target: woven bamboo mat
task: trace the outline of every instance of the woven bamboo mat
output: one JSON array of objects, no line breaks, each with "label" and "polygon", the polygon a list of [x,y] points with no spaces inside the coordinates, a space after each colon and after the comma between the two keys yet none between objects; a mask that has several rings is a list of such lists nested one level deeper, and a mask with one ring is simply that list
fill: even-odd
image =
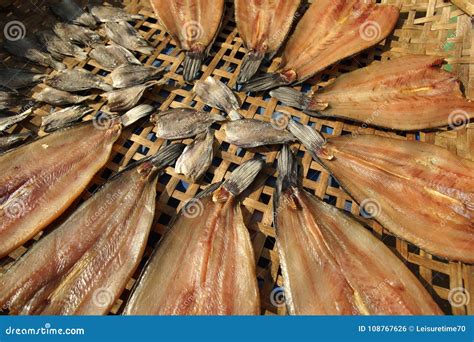
[{"label": "woven bamboo mat", "polygon": [[[266,148],[243,150],[222,141],[222,133],[216,132],[216,154],[210,169],[200,184],[191,184],[170,169],[159,179],[156,217],[144,259],[111,313],[120,313],[140,270],[180,205],[208,184],[223,179],[238,165],[257,154],[265,154],[268,166],[256,181],[249,196],[243,200],[245,220],[251,234],[256,257],[258,278],[261,290],[262,314],[285,314],[285,307],[274,301],[275,288],[283,285],[275,242],[275,232],[272,226],[272,196],[276,178],[274,169],[278,148]],[[332,67],[306,85],[302,86],[304,90],[316,89],[339,74],[365,66],[373,61],[410,53],[445,56],[451,64],[447,67],[456,74],[462,82],[467,96],[474,100],[474,32],[471,18],[447,1],[435,0],[376,1],[402,5],[401,16],[395,32],[383,43]],[[474,267],[460,263],[449,263],[432,256],[394,237],[372,220],[365,220],[375,235],[386,243],[404,261],[426,287],[447,314],[474,314],[474,298],[466,305],[459,305],[453,300],[459,291],[474,295]],[[304,123],[309,123],[327,135],[336,136],[356,131],[366,134],[377,134],[412,140],[416,139],[439,145],[467,159],[474,160],[474,127],[472,123],[459,129],[439,132],[400,134],[378,130],[348,122],[311,118],[296,110],[283,106],[268,96],[249,96],[239,93],[244,116],[269,121],[282,113],[297,117]],[[144,64],[169,66],[168,84],[160,88],[156,87],[146,93],[144,102],[153,104],[162,109],[186,106],[210,110],[191,93],[192,86],[183,82],[180,66],[184,57],[158,23],[146,0],[126,0],[115,4],[124,6],[131,12],[144,14],[147,20],[136,22],[135,26],[156,49],[154,55],[139,57]],[[204,66],[201,80],[211,75],[234,87],[245,49],[235,27],[232,2],[228,1],[223,26]],[[152,125],[144,120],[139,125],[125,131],[114,147],[112,157],[104,169],[96,175],[91,186],[82,199],[86,198],[112,174],[132,161],[154,153],[159,149],[163,142],[154,136]],[[339,186],[333,178],[300,147],[300,152],[305,178],[303,184],[305,188],[330,203],[359,215],[359,207]],[[0,23],[2,28],[12,20],[20,20],[29,35],[41,28],[47,28],[56,20],[47,9],[48,0],[5,0],[0,5]],[[17,132],[27,129],[37,131],[41,116],[50,112],[51,107],[46,105],[35,111],[35,117],[11,129]],[[67,57],[64,62],[70,67],[81,67],[96,73],[105,73],[92,61],[79,62]],[[0,267],[5,267],[20,256],[32,245],[31,241],[0,262]],[[1,52],[0,65],[33,67]],[[264,66],[270,70],[276,69],[278,63],[277,59]],[[98,96],[93,106],[97,111],[104,105]]]}]

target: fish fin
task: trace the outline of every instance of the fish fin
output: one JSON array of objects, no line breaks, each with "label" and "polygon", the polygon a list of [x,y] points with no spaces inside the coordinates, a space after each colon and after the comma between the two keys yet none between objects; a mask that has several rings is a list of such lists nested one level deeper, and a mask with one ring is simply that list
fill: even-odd
[{"label": "fish fin", "polygon": [[295,89],[288,87],[281,87],[270,91],[270,95],[286,105],[292,107],[302,110],[307,110],[310,103],[310,98],[304,94]]},{"label": "fish fin", "polygon": [[131,17],[132,19],[137,20],[143,20],[145,19],[144,15],[138,14],[132,14]]},{"label": "fish fin", "polygon": [[236,196],[243,192],[254,180],[263,167],[265,163],[263,159],[257,158],[249,160],[244,163],[232,172],[231,176],[223,183],[223,187],[228,191],[234,196]]},{"label": "fish fin", "polygon": [[121,117],[121,121],[124,127],[130,126],[130,125],[134,123],[140,119],[149,115],[156,110],[153,106],[147,104],[143,104],[135,107],[129,110],[124,114]]},{"label": "fish fin", "polygon": [[197,51],[198,52],[187,51],[185,56],[184,63],[183,77],[186,82],[192,82],[197,76],[201,68],[203,61],[205,57],[205,53]]},{"label": "fish fin", "polygon": [[155,155],[150,158],[150,160],[157,169],[162,169],[174,163],[179,157],[182,153],[186,145],[184,144],[178,143],[176,144],[172,144],[164,147],[159,150]]},{"label": "fish fin", "polygon": [[244,57],[241,66],[240,72],[238,76],[237,83],[247,83],[255,74],[258,70],[264,58],[264,54],[254,51],[249,51]]},{"label": "fish fin", "polygon": [[291,150],[289,146],[285,144],[283,146],[278,159],[278,176],[276,184],[275,194],[273,198],[274,214],[274,222],[276,222],[275,216],[276,214],[276,208],[278,208],[283,191],[284,192],[293,186],[298,186],[298,164],[296,156]]},{"label": "fish fin", "polygon": [[205,197],[213,193],[218,189],[221,187],[224,182],[225,181],[219,181],[221,182],[214,183],[205,188],[204,190],[197,194],[194,198],[195,200],[204,198]]},{"label": "fish fin", "polygon": [[288,80],[280,73],[270,73],[263,75],[253,79],[243,86],[241,90],[243,92],[257,92],[272,89],[280,86],[289,84]]},{"label": "fish fin", "polygon": [[288,124],[287,128],[306,148],[313,156],[313,158],[318,159],[315,155],[315,152],[322,148],[326,143],[326,139],[318,132],[311,127],[307,126],[295,121],[291,120]]}]

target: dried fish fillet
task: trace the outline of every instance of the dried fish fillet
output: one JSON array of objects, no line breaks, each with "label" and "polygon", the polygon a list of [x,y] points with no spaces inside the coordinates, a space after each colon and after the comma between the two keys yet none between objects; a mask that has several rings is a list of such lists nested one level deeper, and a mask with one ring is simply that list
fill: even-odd
[{"label": "dried fish fillet", "polygon": [[68,92],[49,87],[45,87],[39,92],[33,94],[33,98],[38,101],[43,102],[50,104],[59,106],[71,104],[78,104],[88,100],[93,100],[96,95],[82,96],[72,94]]},{"label": "dried fish fillet", "polygon": [[128,64],[132,64],[141,65],[141,63],[131,52],[124,48],[120,46],[116,45],[97,45],[89,52],[89,56],[93,59],[105,69],[111,71],[115,69],[121,65]]},{"label": "dried fish fillet", "polygon": [[238,111],[240,107],[239,103],[234,93],[222,82],[210,76],[208,76],[205,81],[196,81],[193,91],[208,105],[218,109],[227,113],[232,120],[236,120],[242,118]]},{"label": "dried fish fillet", "polygon": [[151,120],[155,125],[155,131],[158,138],[173,140],[174,139],[182,139],[192,137],[206,131],[213,123],[226,120],[222,115],[186,108],[176,108],[156,113],[151,116]]},{"label": "dried fish fillet", "polygon": [[62,63],[56,60],[50,55],[46,53],[41,51],[41,47],[38,46],[38,44],[29,38],[24,38],[17,40],[7,40],[4,44],[5,49],[10,53],[19,57],[27,59],[42,66],[51,67],[57,70],[63,70],[67,67]]},{"label": "dried fish fillet", "polygon": [[59,90],[72,92],[93,89],[100,89],[106,91],[112,91],[113,87],[109,84],[106,83],[103,77],[93,74],[87,70],[81,69],[70,69],[60,72],[49,78],[44,81],[49,86]]},{"label": "dried fish fillet", "polygon": [[0,306],[7,306],[11,314],[72,315],[95,315],[106,314],[115,302],[137,267],[143,254],[155,212],[156,190],[157,177],[164,168],[178,157],[184,147],[179,145],[171,145],[159,151],[157,155],[138,163],[115,176],[81,206],[63,223],[35,245],[10,269],[0,277]]},{"label": "dried fish fillet", "polygon": [[255,259],[249,233],[244,224],[240,207],[235,197],[251,184],[263,165],[263,161],[254,159],[247,162],[235,170],[227,181],[220,187],[212,186],[191,201],[183,208],[167,234],[163,237],[151,258],[124,310],[124,315],[256,315],[260,313],[259,293],[255,268]]},{"label": "dried fish fillet", "polygon": [[155,85],[160,84],[160,81],[150,81],[144,84],[135,86],[128,88],[116,90],[101,94],[101,96],[106,98],[108,102],[107,108],[111,111],[118,112],[128,110],[134,107],[139,101],[143,95],[146,89]]},{"label": "dried fish fillet", "polygon": [[69,23],[86,26],[94,28],[97,24],[95,18],[91,14],[86,12],[73,0],[60,0],[60,1],[50,6],[51,11],[65,21]]},{"label": "dried fish fillet", "polygon": [[42,123],[41,127],[44,132],[51,132],[61,128],[64,128],[82,119],[85,115],[89,114],[94,111],[92,108],[85,106],[81,105],[77,105],[56,111],[46,116],[42,117]]},{"label": "dried fish fillet", "polygon": [[128,23],[124,21],[120,22],[107,22],[105,25],[105,30],[106,34],[110,40],[119,45],[123,47],[132,51],[136,51],[146,55],[150,55],[153,53],[154,49],[140,34],[135,28]]},{"label": "dried fish fillet", "polygon": [[293,22],[297,17],[296,12],[300,4],[301,0],[235,0],[235,16],[239,34],[243,41],[245,46],[248,51],[243,60],[238,78],[238,83],[244,83],[250,80],[257,71],[261,63],[265,56],[273,57],[280,47],[287,36],[289,32]]},{"label": "dried fish fillet", "polygon": [[69,42],[78,44],[84,46],[92,46],[96,44],[101,43],[102,39],[98,34],[88,28],[76,25],[63,23],[56,23],[53,27],[53,31],[62,39]]},{"label": "dried fish fillet", "polygon": [[291,121],[288,128],[306,147],[316,160],[326,167],[355,199],[367,215],[376,219],[386,228],[398,236],[437,256],[457,261],[474,262],[474,251],[472,247],[474,239],[474,163],[460,158],[444,149],[430,144],[414,141],[405,141],[372,135],[346,136],[337,137],[326,140],[312,128]]},{"label": "dried fish fillet", "polygon": [[[91,121],[60,130],[54,132],[29,144],[20,147],[0,156],[0,258],[5,256],[10,252],[34,236],[63,213],[69,206],[83,191],[97,171],[101,169],[107,161],[111,153],[113,144],[117,140],[121,133],[123,125],[119,118],[106,118]],[[142,111],[135,111],[132,118],[121,119],[131,123],[151,113],[150,108],[144,107]]]},{"label": "dried fish fillet", "polygon": [[214,135],[213,131],[209,130],[208,131],[197,135],[192,143],[186,147],[182,155],[177,160],[175,169],[176,173],[185,175],[188,178],[194,183],[204,175],[212,163],[213,155],[213,149]]},{"label": "dried fish fillet", "polygon": [[391,129],[406,130],[428,129],[443,126],[454,125],[457,112],[466,121],[474,117],[474,102],[466,100],[460,90],[459,83],[452,74],[439,69],[443,59],[429,56],[407,56],[384,62],[375,64],[341,76],[333,83],[311,97],[306,96],[293,89],[287,88],[280,88],[271,92],[272,96],[289,105],[303,110],[310,115],[337,117],[363,122],[367,124]]},{"label": "dried fish fillet", "polygon": [[18,69],[9,68],[7,69],[0,69],[0,86],[6,87],[10,89],[19,89],[30,86],[42,81],[47,75],[34,72]]},{"label": "dried fish fillet", "polygon": [[10,116],[6,116],[2,117],[0,114],[0,132],[2,132],[6,130],[16,124],[24,120],[29,116],[32,114],[33,108],[30,108],[18,114]]},{"label": "dried fish fillet", "polygon": [[224,10],[224,0],[192,0],[188,1],[174,0],[151,0],[151,4],[160,22],[171,36],[174,40],[180,49],[186,52],[183,75],[185,81],[189,82],[195,79],[201,68],[202,63],[213,43],[216,37],[222,22]]},{"label": "dried fish fillet", "polygon": [[17,145],[23,142],[32,136],[32,132],[26,132],[24,133],[12,134],[5,136],[0,136],[0,152],[4,152]]},{"label": "dried fish fillet", "polygon": [[66,56],[71,56],[76,58],[80,60],[85,60],[87,57],[87,53],[77,46],[67,41],[60,38],[55,34],[52,31],[46,30],[44,31],[40,31],[36,33],[37,38],[43,45],[46,49],[54,58],[58,60],[62,60]]},{"label": "dried fish fillet", "polygon": [[118,7],[98,5],[89,5],[89,9],[91,13],[98,21],[103,23],[108,22],[133,21],[131,20],[144,20],[144,16],[139,14],[131,14],[127,12],[123,9]]},{"label": "dried fish fillet", "polygon": [[322,0],[313,3],[305,13],[285,47],[282,57],[282,61],[277,72],[259,77],[249,82],[242,91],[260,91],[270,89],[282,85],[287,85],[306,80],[334,63],[358,53],[378,43],[386,38],[394,28],[399,16],[399,10],[396,6],[368,3],[364,0]]},{"label": "dried fish fillet", "polygon": [[114,88],[124,88],[132,86],[141,84],[148,81],[157,79],[161,78],[165,71],[163,67],[159,68],[152,66],[148,66],[128,64],[129,65],[122,65],[113,70],[110,76]]},{"label": "dried fish fillet", "polygon": [[435,315],[443,313],[422,285],[403,263],[380,241],[352,217],[335,207],[325,203],[304,190],[298,187],[296,164],[288,147],[284,146],[279,159],[279,175],[277,185],[275,208],[275,223],[277,230],[277,241],[284,282],[285,300],[289,313],[293,315]]}]

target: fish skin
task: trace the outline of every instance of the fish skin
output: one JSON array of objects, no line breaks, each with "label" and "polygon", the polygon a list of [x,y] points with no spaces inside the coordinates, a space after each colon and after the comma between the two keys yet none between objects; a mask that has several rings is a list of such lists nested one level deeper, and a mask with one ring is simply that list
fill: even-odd
[{"label": "fish skin", "polygon": [[201,68],[202,62],[207,55],[210,48],[213,44],[223,20],[224,8],[224,0],[192,0],[188,1],[174,0],[151,0],[151,5],[160,22],[176,43],[179,49],[184,50],[186,55],[183,64],[184,68],[183,75],[185,81],[190,82],[196,78]]},{"label": "fish skin", "polygon": [[194,183],[204,175],[212,163],[213,155],[213,150],[214,134],[210,129],[209,131],[197,135],[192,143],[186,147],[182,155],[178,158],[175,169],[176,173],[185,175],[188,178]]},{"label": "fish skin", "polygon": [[108,159],[111,153],[113,144],[121,134],[121,123],[117,121],[102,129],[98,129],[90,122],[59,130],[35,141],[0,156],[0,257],[3,257],[30,239],[61,215],[77,197],[81,194],[97,171],[101,169]]},{"label": "fish skin", "polygon": [[133,21],[131,20],[144,20],[144,16],[139,14],[132,14],[127,12],[123,9],[118,7],[110,6],[93,5],[89,5],[89,10],[96,20],[103,23],[108,22]]},{"label": "fish skin", "polygon": [[41,81],[48,75],[20,69],[8,68],[6,69],[0,69],[0,85],[15,90],[31,86]]},{"label": "fish skin", "polygon": [[459,112],[467,120],[474,117],[474,102],[466,100],[463,96],[459,84],[454,75],[439,68],[443,61],[440,57],[410,55],[379,63],[375,63],[367,67],[343,75],[338,78],[330,85],[308,97],[292,89],[281,88],[271,92],[272,95],[287,104],[303,110],[310,115],[321,116],[340,117],[376,126],[392,129],[408,131],[412,130],[429,129],[453,124],[452,116]]},{"label": "fish skin", "polygon": [[115,43],[127,49],[132,51],[136,51],[146,55],[150,55],[154,52],[154,48],[145,40],[135,28],[128,23],[124,21],[120,22],[108,22],[104,24],[106,34],[109,39]]},{"label": "fish skin", "polygon": [[132,86],[141,84],[151,80],[159,79],[163,75],[165,71],[164,67],[159,68],[152,66],[148,66],[128,64],[129,65],[122,65],[113,70],[110,75],[112,82],[114,88],[126,88]]},{"label": "fish skin", "polygon": [[6,150],[7,151],[20,143],[22,143],[26,140],[32,136],[32,132],[26,132],[24,133],[12,134],[4,136],[0,136],[0,150],[3,154]]},{"label": "fish skin", "polygon": [[323,0],[312,3],[298,23],[294,32],[286,44],[282,54],[282,59],[278,71],[273,74],[267,74],[256,78],[243,87],[242,91],[261,91],[284,85],[303,82],[333,64],[358,53],[384,40],[392,31],[397,23],[400,11],[398,7],[391,5],[369,4],[364,0]]},{"label": "fish skin", "polygon": [[263,59],[266,55],[272,58],[279,49],[287,36],[294,21],[297,17],[296,12],[301,2],[300,0],[279,0],[275,1],[267,0],[263,1],[259,0],[235,0],[235,15],[238,32],[244,43],[247,53],[243,60],[237,83],[244,83],[251,79],[258,69]]},{"label": "fish skin", "polygon": [[102,42],[102,38],[96,33],[88,28],[77,25],[70,24],[58,22],[53,26],[53,30],[55,34],[65,41],[78,44],[84,46],[93,46]]},{"label": "fish skin", "polygon": [[50,67],[57,70],[63,70],[67,67],[62,63],[53,58],[51,55],[41,51],[41,49],[36,42],[29,38],[26,37],[21,39],[14,41],[7,40],[4,44],[5,49],[10,53],[19,57],[27,59],[35,63],[46,67]]},{"label": "fish skin", "polygon": [[282,270],[286,304],[290,315],[438,315],[443,313],[419,281],[396,255],[357,221],[341,210],[322,201],[298,186],[293,156],[284,156],[291,153],[286,145],[279,159],[279,175],[275,197],[275,223],[277,234],[277,242]]},{"label": "fish skin", "polygon": [[108,313],[141,261],[155,212],[157,177],[165,166],[173,161],[182,150],[183,146],[173,145],[162,150],[151,160],[147,158],[115,176],[82,205],[63,223],[37,243],[0,278],[0,303],[7,304],[11,314],[70,315],[102,315]]},{"label": "fish skin", "polygon": [[[255,258],[249,233],[244,223],[239,203],[224,184],[212,185],[180,211],[177,218],[159,243],[138,282],[124,310],[124,315],[260,315],[259,291],[256,279]],[[251,160],[241,166],[249,168],[243,174],[237,168],[230,177],[230,188],[241,191],[252,182],[263,165],[263,161]]]},{"label": "fish skin", "polygon": [[154,123],[156,135],[159,138],[171,140],[178,139],[182,139],[192,137],[205,131],[215,122],[224,121],[226,118],[220,115],[188,108],[177,108],[160,112],[152,115],[151,122]]},{"label": "fish skin", "polygon": [[62,0],[57,3],[50,6],[51,11],[66,22],[71,23],[78,25],[89,26],[87,27],[95,28],[97,24],[95,18],[89,13],[84,11],[75,1],[71,0]]},{"label": "fish skin", "polygon": [[474,263],[474,252],[472,248],[474,237],[474,163],[456,156],[441,147],[418,141],[407,141],[372,135],[344,136],[331,138],[326,141],[315,141],[314,137],[320,135],[310,127],[292,122],[287,127],[306,147],[313,157],[323,165],[354,198],[357,202],[375,211],[374,219],[397,236],[414,244],[432,254],[446,259]]},{"label": "fish skin", "polygon": [[38,101],[43,102],[50,104],[59,106],[73,104],[78,104],[88,100],[93,100],[96,95],[83,96],[75,95],[68,92],[49,87],[45,87],[39,92],[33,93],[33,98]]},{"label": "fish skin", "polygon": [[96,45],[89,53],[89,57],[93,59],[105,69],[109,71],[112,71],[121,65],[126,64],[132,64],[141,65],[141,62],[128,50],[121,46],[113,44],[115,45]]},{"label": "fish skin", "polygon": [[86,90],[93,89],[99,89],[105,91],[112,91],[113,87],[109,84],[106,83],[103,77],[93,74],[87,70],[81,69],[75,68],[77,69],[69,69],[58,73],[46,79],[44,83],[51,87],[59,90],[73,92]]},{"label": "fish skin", "polygon": [[267,145],[283,144],[291,142],[296,140],[294,136],[285,130],[277,127],[273,124],[255,119],[241,119],[227,122],[223,125],[224,135],[225,133],[223,140],[227,142],[243,148],[250,148]]},{"label": "fish skin", "polygon": [[158,81],[149,81],[147,83],[122,89],[115,90],[101,94],[100,96],[106,98],[108,102],[107,106],[110,111],[118,112],[128,110],[134,107],[139,101],[143,95],[146,89],[155,85],[159,83]]},{"label": "fish skin", "polygon": [[81,60],[87,59],[87,53],[77,46],[71,43],[60,38],[50,30],[44,30],[36,33],[37,39],[44,45],[46,49],[54,58],[58,60],[62,60],[66,56],[71,56]]},{"label": "fish skin", "polygon": [[51,132],[56,130],[62,128],[66,127],[82,119],[84,116],[93,112],[93,109],[89,107],[81,105],[76,105],[59,110],[52,113],[48,115],[42,117],[42,122],[41,127],[44,132]]}]

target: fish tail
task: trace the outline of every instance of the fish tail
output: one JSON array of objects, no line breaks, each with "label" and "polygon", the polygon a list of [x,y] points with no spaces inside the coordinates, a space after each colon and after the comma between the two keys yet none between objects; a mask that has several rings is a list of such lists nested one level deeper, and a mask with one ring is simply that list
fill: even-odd
[{"label": "fish tail", "polygon": [[249,81],[255,74],[258,70],[264,58],[264,54],[254,51],[249,51],[244,57],[241,66],[240,72],[238,76],[237,83],[245,83]]},{"label": "fish tail", "polygon": [[256,78],[255,78],[247,83],[242,89],[241,91],[246,92],[251,92],[249,91],[255,92],[267,90],[280,86],[288,84],[288,80],[282,75],[278,73],[269,73]]},{"label": "fish tail", "polygon": [[140,119],[149,115],[156,110],[153,106],[147,104],[143,104],[135,107],[126,112],[125,114],[121,116],[121,121],[124,127],[130,126],[130,125],[134,123]]},{"label": "fish tail", "polygon": [[318,132],[311,127],[292,120],[289,123],[287,127],[290,132],[299,140],[314,157],[315,152],[321,149],[326,143],[326,139]]},{"label": "fish tail", "polygon": [[297,185],[298,167],[297,160],[295,156],[288,145],[283,145],[280,155],[278,159],[278,170],[277,189],[280,193],[288,188],[292,185]]},{"label": "fish tail", "polygon": [[150,161],[156,168],[161,169],[174,163],[179,157],[182,153],[185,147],[185,144],[178,143],[176,144],[172,144],[164,147],[159,150],[155,155],[150,158]]},{"label": "fish tail", "polygon": [[249,160],[244,163],[236,169],[233,172],[229,179],[224,182],[223,187],[228,191],[234,196],[236,196],[243,192],[254,180],[263,167],[265,163],[263,159],[257,158]]},{"label": "fish tail", "polygon": [[310,98],[303,93],[299,92],[299,91],[289,87],[281,87],[270,91],[270,95],[283,103],[288,106],[296,108],[304,111],[308,109],[310,102]]},{"label": "fish tail", "polygon": [[205,52],[198,52],[188,51],[185,56],[184,65],[183,77],[186,82],[192,82],[197,76],[201,68],[203,61],[205,57]]}]

